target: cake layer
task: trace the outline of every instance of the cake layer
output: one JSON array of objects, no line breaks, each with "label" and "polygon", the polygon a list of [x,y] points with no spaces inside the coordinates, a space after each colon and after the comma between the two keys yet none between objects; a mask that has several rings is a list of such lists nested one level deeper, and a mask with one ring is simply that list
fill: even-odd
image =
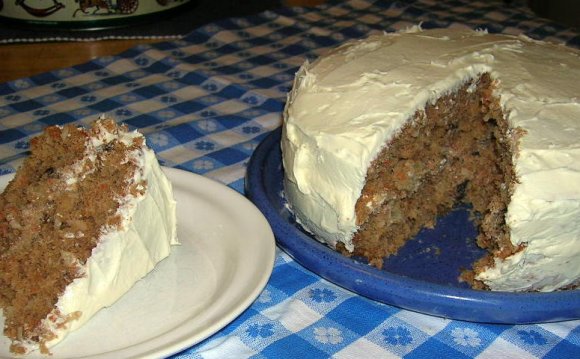
[{"label": "cake layer", "polygon": [[577,50],[532,40],[523,36],[495,35],[480,31],[441,29],[424,31],[416,27],[405,32],[375,35],[345,44],[312,63],[305,63],[298,72],[285,109],[282,145],[285,174],[285,193],[298,220],[321,240],[334,247],[338,244],[350,252],[355,250],[353,239],[360,228],[355,206],[363,191],[371,164],[391,141],[420,113],[443,97],[455,93],[464,85],[487,73],[497,85],[493,90],[511,132],[524,134],[511,144],[514,149],[512,161],[517,181],[504,217],[513,248],[524,248],[504,258],[496,258],[476,276],[489,289],[510,291],[533,290],[549,291],[580,284],[580,225],[574,219],[580,215],[580,121],[580,107],[577,88],[580,78],[580,56]]}]

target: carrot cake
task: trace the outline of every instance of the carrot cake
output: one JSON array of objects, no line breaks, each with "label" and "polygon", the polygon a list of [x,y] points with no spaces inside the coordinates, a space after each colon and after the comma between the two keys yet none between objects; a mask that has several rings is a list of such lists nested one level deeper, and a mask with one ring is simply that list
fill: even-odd
[{"label": "carrot cake", "polygon": [[152,150],[147,147],[143,135],[116,124],[112,119],[101,118],[88,129],[71,125],[50,127],[30,142],[31,153],[0,196],[0,308],[5,318],[4,333],[11,341],[11,352],[22,355],[34,349],[46,353],[70,332],[80,327],[99,310],[112,304],[170,253],[170,245],[177,244],[176,231],[176,207],[170,183],[162,171]]},{"label": "carrot cake", "polygon": [[403,32],[379,34],[344,44],[312,63],[307,62],[299,69],[285,108],[282,141],[285,195],[298,221],[318,239],[345,254],[366,257],[372,265],[381,268],[384,259],[395,252],[423,228],[433,227],[436,217],[449,212],[459,201],[471,204],[473,219],[479,229],[477,244],[488,253],[462,275],[474,288],[498,291],[549,291],[577,287],[580,283],[580,220],[580,51],[565,46],[536,41],[524,36],[497,35],[481,31],[444,29],[424,30],[414,27]]}]

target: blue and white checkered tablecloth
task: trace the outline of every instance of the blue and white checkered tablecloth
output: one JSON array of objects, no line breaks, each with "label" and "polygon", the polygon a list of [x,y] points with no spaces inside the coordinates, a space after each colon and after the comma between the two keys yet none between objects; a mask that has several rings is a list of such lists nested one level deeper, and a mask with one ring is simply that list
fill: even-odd
[{"label": "blue and white checkered tablecloth", "polygon": [[[47,126],[73,122],[87,125],[103,112],[142,131],[164,165],[183,169],[216,179],[243,193],[245,168],[253,150],[268,133],[280,125],[283,106],[295,72],[305,59],[312,59],[345,40],[363,37],[374,31],[394,31],[422,22],[423,28],[440,27],[487,28],[490,32],[521,33],[578,47],[580,40],[577,32],[537,17],[523,5],[525,1],[420,0],[392,1],[353,0],[344,2],[333,2],[318,8],[287,8],[250,17],[229,19],[203,26],[180,40],[136,47],[117,56],[102,57],[85,64],[0,84],[0,174],[13,172],[27,152],[29,139]],[[449,320],[416,313],[371,301],[331,284],[303,268],[283,252],[278,251],[273,274],[265,289],[253,305],[229,325],[206,340],[173,356],[177,358],[323,358],[403,357],[414,358],[449,357],[518,358],[580,358],[580,321],[530,325],[493,325]]]}]

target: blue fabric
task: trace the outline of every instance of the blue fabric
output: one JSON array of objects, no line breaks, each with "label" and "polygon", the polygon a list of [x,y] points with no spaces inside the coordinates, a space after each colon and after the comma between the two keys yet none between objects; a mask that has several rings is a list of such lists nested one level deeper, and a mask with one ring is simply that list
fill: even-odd
[{"label": "blue fabric", "polygon": [[[98,58],[88,63],[6,83],[0,84],[0,174],[13,172],[27,153],[29,140],[47,126],[72,122],[87,125],[103,112],[143,132],[162,164],[183,169],[216,179],[242,193],[246,165],[254,149],[267,134],[281,124],[281,113],[296,70],[307,59],[312,60],[330,48],[352,38],[360,38],[376,31],[395,31],[421,22],[424,28],[452,26],[487,29],[491,32],[519,33],[576,47],[580,45],[579,36],[575,31],[539,18],[522,6],[523,2],[448,0],[387,1],[353,0],[344,2],[332,2],[319,8],[287,8],[250,17],[229,19],[203,26],[180,40],[136,47],[116,56]],[[317,357],[400,357],[417,358],[448,357],[458,358],[489,357],[562,358],[580,356],[580,321],[533,325],[495,325],[454,321],[411,312],[368,300],[334,285],[307,271],[279,250],[272,277],[255,303],[233,322],[206,340],[177,354],[173,358],[245,357],[264,358]]]}]

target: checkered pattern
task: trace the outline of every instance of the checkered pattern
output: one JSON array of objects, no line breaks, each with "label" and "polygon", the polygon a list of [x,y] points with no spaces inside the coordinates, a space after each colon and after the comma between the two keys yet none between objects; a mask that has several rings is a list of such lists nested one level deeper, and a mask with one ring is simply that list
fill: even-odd
[{"label": "checkered pattern", "polygon": [[[316,9],[292,8],[266,12],[257,16],[225,20],[203,26],[181,40],[136,47],[118,56],[99,58],[88,63],[7,83],[0,84],[0,173],[13,172],[27,152],[29,139],[48,125],[70,123],[87,124],[103,113],[142,131],[164,165],[184,169],[216,179],[242,192],[246,164],[256,146],[269,132],[280,125],[281,112],[295,72],[303,60],[315,58],[328,49],[351,38],[359,38],[376,31],[394,31],[419,23],[425,28],[440,27],[487,28],[490,32],[525,33],[531,37],[580,46],[580,37],[572,30],[536,17],[518,1],[423,0],[389,1],[353,0],[332,3]],[[580,321],[534,325],[489,325],[446,320],[403,310],[371,301],[335,286],[305,270],[279,251],[272,277],[264,291],[254,304],[231,324],[205,341],[174,356],[178,358],[208,358],[245,357],[264,358],[325,357],[348,358],[371,357],[401,357],[566,358],[580,355]]]}]

